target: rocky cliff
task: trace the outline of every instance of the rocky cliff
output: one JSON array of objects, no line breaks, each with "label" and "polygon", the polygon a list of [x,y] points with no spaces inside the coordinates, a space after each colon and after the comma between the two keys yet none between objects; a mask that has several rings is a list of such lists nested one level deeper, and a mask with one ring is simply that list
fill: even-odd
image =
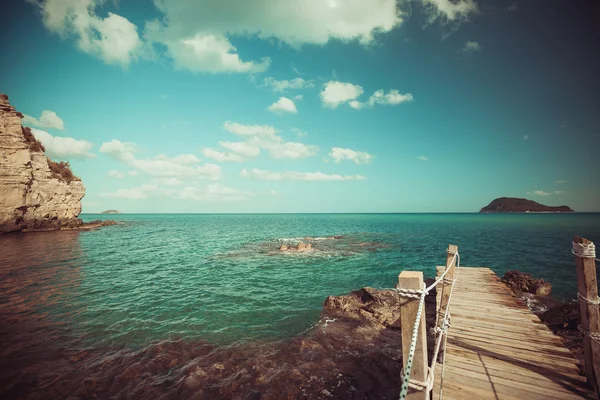
[{"label": "rocky cliff", "polygon": [[543,205],[534,201],[520,198],[512,198],[502,197],[494,200],[488,205],[480,210],[480,212],[573,212],[573,210],[567,206],[549,206]]},{"label": "rocky cliff", "polygon": [[24,230],[43,230],[69,228],[81,226],[82,222],[77,218],[81,211],[81,201],[85,193],[85,188],[81,180],[73,175],[67,163],[56,163],[45,157],[43,145],[36,140],[29,129],[21,126],[22,115],[10,104],[6,95],[0,94],[0,233]]}]

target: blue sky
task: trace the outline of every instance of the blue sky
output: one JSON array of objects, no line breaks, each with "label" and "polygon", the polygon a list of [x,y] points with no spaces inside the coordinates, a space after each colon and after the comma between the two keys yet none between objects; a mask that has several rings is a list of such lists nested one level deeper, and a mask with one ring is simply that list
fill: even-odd
[{"label": "blue sky", "polygon": [[0,87],[46,147],[50,158],[70,161],[74,171],[85,183],[84,213],[115,209],[126,212],[475,212],[498,196],[525,197],[550,205],[566,204],[578,211],[600,211],[600,90],[597,28],[593,27],[599,6],[591,3],[462,0],[292,1],[153,1],[48,0],[14,2],[10,11],[0,15],[2,40]]}]

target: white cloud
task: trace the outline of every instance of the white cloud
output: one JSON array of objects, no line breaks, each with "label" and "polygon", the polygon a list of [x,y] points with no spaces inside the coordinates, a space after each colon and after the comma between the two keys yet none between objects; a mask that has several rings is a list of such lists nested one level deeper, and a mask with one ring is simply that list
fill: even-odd
[{"label": "white cloud", "polygon": [[137,171],[136,170],[132,170],[126,173],[114,170],[110,170],[108,173],[108,176],[112,178],[118,179],[122,179],[126,177],[127,176],[135,176],[137,175]]},{"label": "white cloud", "polygon": [[184,182],[178,178],[173,177],[170,177],[166,178],[157,178],[152,181],[152,182],[156,184],[160,184],[168,186],[178,186],[183,185]]},{"label": "white cloud", "polygon": [[327,174],[320,172],[297,172],[293,171],[275,172],[257,169],[253,169],[249,171],[244,168],[241,172],[241,176],[253,179],[275,181],[333,181],[356,180],[363,180],[367,178],[361,175],[349,175]]},{"label": "white cloud", "polygon": [[333,160],[334,162],[338,163],[343,160],[349,160],[354,162],[357,164],[365,164],[370,163],[373,157],[371,154],[364,152],[357,151],[349,149],[333,147],[329,155]]},{"label": "white cloud", "polygon": [[239,136],[250,138],[256,137],[257,138],[275,139],[277,131],[273,126],[265,125],[245,125],[229,121],[224,123],[224,128],[228,131]]},{"label": "white cloud", "polygon": [[411,93],[402,94],[397,90],[391,90],[387,93],[381,89],[376,91],[371,95],[366,103],[363,103],[357,100],[349,102],[350,107],[356,109],[360,109],[366,107],[372,107],[377,104],[388,105],[395,105],[400,104],[405,102],[409,102],[413,101],[413,97]]},{"label": "white cloud", "polygon": [[467,20],[469,16],[478,12],[478,8],[477,3],[473,0],[421,0],[426,9],[426,11],[429,15],[430,23],[438,19],[444,22],[461,22]]},{"label": "white cloud", "polygon": [[204,187],[192,186],[179,187],[175,189],[170,188],[173,186],[180,186],[183,182],[173,178],[156,180],[138,187],[126,189],[120,189],[114,192],[109,192],[101,193],[100,196],[106,198],[120,198],[134,200],[143,200],[151,198],[161,198],[178,200],[209,201],[241,201],[246,200],[253,195],[216,183],[209,184]]},{"label": "white cloud", "polygon": [[78,159],[93,158],[97,156],[89,152],[93,146],[93,144],[85,140],[79,140],[69,137],[64,137],[54,136],[42,130],[31,128],[31,131],[36,138],[42,143],[45,149],[45,154],[51,158],[62,160],[71,159]]},{"label": "white cloud", "polygon": [[517,11],[518,7],[516,3],[512,4],[512,5],[508,7],[508,11]]},{"label": "white cloud", "polygon": [[153,159],[170,162],[181,165],[194,165],[200,163],[200,159],[198,159],[195,155],[191,154],[182,154],[175,157],[171,158],[163,154],[159,154]]},{"label": "white cloud", "polygon": [[266,77],[263,81],[263,86],[269,87],[275,92],[283,92],[290,89],[302,89],[315,87],[313,81],[303,79],[298,77],[290,80],[277,80],[272,77]]},{"label": "white cloud", "polygon": [[524,135],[523,138],[523,140],[528,140],[529,138],[529,136],[528,135]]},{"label": "white cloud", "polygon": [[114,139],[112,141],[103,143],[100,148],[99,152],[107,154],[117,160],[123,162],[128,162],[135,159],[134,154],[138,149],[138,147],[136,144],[129,142],[122,142],[118,140]]},{"label": "white cloud", "polygon": [[44,24],[49,30],[64,37],[73,36],[77,41],[77,45],[80,50],[93,55],[110,64],[119,64],[125,67],[129,65],[131,61],[137,57],[137,53],[142,48],[142,43],[137,32],[137,26],[122,16],[109,12],[106,18],[97,17],[94,10],[105,2],[101,0],[39,0],[37,4],[41,11]]},{"label": "white cloud", "polygon": [[260,147],[250,143],[246,142],[235,142],[219,141],[220,146],[230,150],[235,153],[247,158],[254,158],[260,155]]},{"label": "white cloud", "polygon": [[291,131],[297,134],[298,137],[303,138],[301,137],[305,137],[309,134],[305,131],[302,131],[301,129],[294,127],[290,129],[292,130]]},{"label": "white cloud", "polygon": [[296,100],[303,100],[303,95],[299,94],[300,95],[295,95],[293,99]]},{"label": "white cloud", "polygon": [[276,191],[272,189],[269,191],[269,195],[273,197],[278,197],[280,194]]},{"label": "white cloud", "polygon": [[550,196],[551,194],[550,192],[546,192],[541,190],[534,190],[536,191],[528,192],[527,193],[527,194],[541,196]]},{"label": "white cloud", "polygon": [[282,96],[274,103],[268,107],[268,110],[272,112],[277,114],[288,113],[297,113],[297,109],[294,101],[284,96]]},{"label": "white cloud", "polygon": [[462,52],[474,52],[481,51],[482,47],[478,42],[468,40],[470,41],[466,41],[462,48],[459,50]]},{"label": "white cloud", "polygon": [[169,54],[178,68],[186,68],[196,72],[262,72],[270,66],[270,59],[263,57],[261,61],[242,61],[229,39],[242,36],[257,37],[264,40],[274,39],[297,48],[304,44],[325,44],[331,39],[346,41],[357,40],[364,44],[373,43],[376,34],[390,31],[402,23],[401,12],[397,9],[396,0],[375,0],[368,3],[357,1],[338,1],[306,0],[300,8],[295,0],[284,0],[276,2],[239,2],[235,0],[184,0],[176,1],[155,0],[155,4],[163,15],[155,20],[146,23],[145,36],[148,40],[166,45]]},{"label": "white cloud", "polygon": [[137,171],[142,172],[155,177],[173,177],[186,178],[209,179],[215,180],[221,178],[221,169],[218,165],[206,163],[202,165],[197,165],[201,162],[197,157],[191,154],[183,154],[173,157],[169,157],[161,153],[152,159],[140,159],[136,158],[134,153],[138,150],[138,146],[133,143],[116,140],[110,142],[103,143],[100,148],[100,152],[107,154],[113,158],[128,165]]},{"label": "white cloud", "polygon": [[222,152],[214,149],[208,148],[202,148],[202,152],[204,156],[215,160],[221,162],[242,162],[246,160],[245,158],[238,154],[230,152]]},{"label": "white cloud", "polygon": [[554,194],[559,195],[565,193],[565,192],[560,190],[556,190],[555,192],[554,190]]},{"label": "white cloud", "polygon": [[[272,157],[278,159],[282,158],[299,159],[309,157],[315,155],[318,150],[317,146],[294,142],[285,142],[283,138],[276,135],[277,131],[273,126],[265,125],[245,125],[229,121],[224,123],[224,127],[227,131],[246,138],[248,147],[244,150],[252,150],[252,156],[258,156],[257,148],[268,150]],[[222,147],[228,147],[224,144],[232,145],[228,142],[221,142]],[[242,149],[242,145],[237,144],[238,149]]]},{"label": "white cloud", "polygon": [[268,150],[273,158],[279,159],[283,158],[298,159],[310,157],[316,155],[318,148],[317,146],[302,144],[304,143],[292,142],[268,142],[264,141],[260,145]]},{"label": "white cloud", "polygon": [[39,120],[33,117],[28,115],[24,115],[23,120],[24,124],[37,126],[46,129],[53,129],[64,130],[64,123],[62,119],[54,112],[49,110],[44,110],[40,116]]},{"label": "white cloud", "polygon": [[155,177],[180,177],[217,180],[221,178],[221,167],[214,164],[192,165],[180,164],[174,159],[155,159],[136,159],[129,163],[131,166],[139,171]]},{"label": "white cloud", "polygon": [[325,84],[324,88],[320,93],[320,97],[325,107],[335,108],[346,102],[354,100],[360,96],[364,91],[361,86],[337,81],[330,81]]},{"label": "white cloud", "polygon": [[193,72],[204,72],[217,73],[221,72],[244,73],[257,73],[266,71],[269,68],[271,61],[269,57],[263,57],[260,62],[248,61],[243,61],[240,57],[235,46],[233,46],[225,36],[212,34],[206,35],[197,34],[192,37],[173,41],[163,41],[162,43],[167,46],[168,52],[174,62],[176,69],[187,69]]},{"label": "white cloud", "polygon": [[331,39],[338,39],[344,41],[356,40],[365,44],[373,42],[375,34],[391,31],[402,22],[401,13],[396,4],[396,0],[374,0],[367,3],[361,1],[319,0],[305,0],[300,8],[295,0],[282,0],[275,3],[266,1],[249,3],[232,0],[185,0],[175,1],[155,0],[155,4],[164,15],[164,32],[167,37],[172,38],[190,37],[199,32],[232,36],[249,35],[264,39],[276,39],[294,46],[305,44],[325,44]]},{"label": "white cloud", "polygon": [[429,159],[427,157],[423,156],[419,156],[416,158],[422,161],[428,161]]},{"label": "white cloud", "polygon": [[112,178],[119,179],[123,179],[125,176],[125,174],[119,171],[114,170],[110,170],[108,173],[108,176]]}]

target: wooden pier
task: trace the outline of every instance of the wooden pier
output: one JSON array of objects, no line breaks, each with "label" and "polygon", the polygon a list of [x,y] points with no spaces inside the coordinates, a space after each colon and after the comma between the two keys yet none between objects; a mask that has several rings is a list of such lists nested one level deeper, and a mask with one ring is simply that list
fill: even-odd
[{"label": "wooden pier", "polygon": [[[455,284],[451,308],[451,326],[448,332],[443,388],[443,399],[532,399],[596,399],[587,385],[585,376],[581,376],[575,361],[569,350],[565,348],[560,338],[552,333],[500,280],[489,268],[474,268],[460,267],[459,275]],[[438,399],[442,365],[437,363],[433,393],[434,399]]]},{"label": "wooden pier", "polygon": [[[575,293],[580,300],[581,322],[580,330],[584,333],[585,373],[581,372],[574,357],[561,340],[528,309],[527,305],[504,285],[491,269],[480,267],[461,267],[457,246],[449,245],[447,253],[446,266],[437,268],[436,281],[428,287],[423,284],[423,272],[405,271],[399,275],[398,293],[401,298],[400,309],[402,332],[403,369],[401,399],[415,400],[442,399],[548,400],[598,399],[598,385],[600,374],[600,299],[598,295],[595,264],[595,249],[593,243],[575,236],[573,244],[579,293]],[[425,297],[434,287],[437,292],[436,323],[434,328],[427,333],[424,308]],[[436,334],[433,354],[428,357],[427,335]]]}]

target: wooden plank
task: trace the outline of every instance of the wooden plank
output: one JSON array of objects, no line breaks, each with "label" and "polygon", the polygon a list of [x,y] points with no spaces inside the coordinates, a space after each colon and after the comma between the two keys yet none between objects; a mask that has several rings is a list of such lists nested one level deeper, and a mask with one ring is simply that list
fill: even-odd
[{"label": "wooden plank", "polygon": [[499,360],[486,361],[482,359],[475,359],[460,357],[459,355],[455,355],[446,359],[446,365],[453,365],[461,368],[478,370],[485,369],[488,374],[502,376],[505,374],[512,374],[514,378],[523,381],[534,379],[541,381],[563,382],[583,388],[587,388],[586,382],[583,376],[572,374],[555,373],[548,375],[547,370],[531,369],[526,369],[507,362],[503,362]]},{"label": "wooden plank", "polygon": [[451,365],[446,365],[444,372],[450,374],[455,373],[463,377],[491,383],[495,386],[500,385],[524,391],[527,391],[551,398],[562,399],[566,400],[571,399],[580,399],[581,397],[552,382],[548,382],[544,385],[539,385],[539,381],[532,379],[524,383],[512,378],[511,374],[507,377],[501,377],[488,374],[487,371],[480,372],[462,368],[458,368]]},{"label": "wooden plank", "polygon": [[[409,359],[410,346],[413,336],[413,329],[416,319],[420,302],[421,299],[402,296],[400,296],[400,314],[401,326],[410,328],[402,330],[402,340],[403,366],[405,370]],[[425,382],[427,378],[428,365],[427,346],[427,338],[425,312],[424,306],[420,318],[418,322],[419,326],[414,356],[412,360],[412,366],[410,378],[420,382]],[[402,271],[399,276],[399,282],[398,287],[404,289],[410,289],[423,290],[423,273],[415,271]],[[424,400],[426,397],[426,392],[409,388],[406,400]],[[408,382],[402,382],[403,386]]]},{"label": "wooden plank", "polygon": [[[458,279],[454,289],[450,306],[451,324],[448,337],[443,393],[445,399],[493,399],[497,400],[532,399],[594,399],[569,350],[565,348],[561,339],[556,336],[529,310],[524,302],[514,296],[511,292],[490,269],[461,267],[456,273]],[[441,367],[439,362],[436,367],[433,398],[438,398],[440,381]],[[443,294],[438,292],[438,302]]]}]

